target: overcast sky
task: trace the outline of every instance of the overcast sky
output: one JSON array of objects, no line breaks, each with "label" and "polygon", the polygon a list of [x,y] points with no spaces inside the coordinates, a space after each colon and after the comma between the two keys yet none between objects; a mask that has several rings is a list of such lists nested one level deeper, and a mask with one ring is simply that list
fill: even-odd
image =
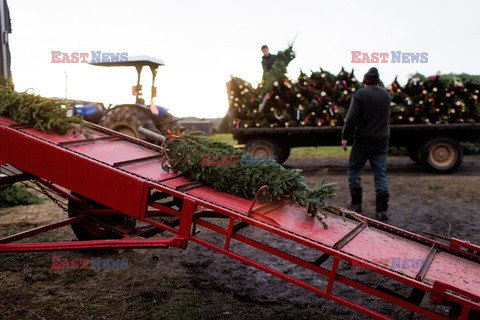
[{"label": "overcast sky", "polygon": [[[343,66],[349,70],[354,66],[358,79],[372,66],[378,67],[383,81],[389,84],[397,74],[401,83],[405,83],[408,75],[417,71],[429,75],[438,72],[480,74],[480,30],[479,23],[480,1],[378,1],[254,0],[155,1],[89,0],[76,1],[64,0],[8,0],[13,31],[9,38],[12,57],[12,72],[17,91],[33,88],[35,93],[47,96],[65,97],[65,83],[69,98],[115,103],[134,103],[130,87],[136,83],[135,68],[104,68],[83,64],[51,63],[52,57],[51,50],[69,53],[98,51],[119,53],[127,52],[129,56],[147,55],[162,59],[166,65],[160,68],[157,79],[158,95],[154,102],[168,108],[174,116],[221,117],[227,112],[228,104],[225,83],[234,75],[256,84],[262,77],[260,46],[267,43],[273,53],[286,47],[293,39],[297,58],[289,65],[288,76],[296,79],[301,68],[305,71],[324,69],[336,74]],[[360,51],[369,53],[397,51],[428,54],[428,63],[352,63],[351,51]],[[142,75],[145,95],[149,95],[148,89],[151,83],[151,72],[145,67]]]}]

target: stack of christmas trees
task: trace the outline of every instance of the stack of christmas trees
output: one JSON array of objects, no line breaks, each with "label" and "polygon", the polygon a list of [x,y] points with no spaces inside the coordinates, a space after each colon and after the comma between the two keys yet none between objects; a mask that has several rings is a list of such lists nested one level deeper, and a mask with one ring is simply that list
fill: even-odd
[{"label": "stack of christmas trees", "polygon": [[392,96],[392,115],[391,122],[400,124],[415,123],[425,123],[429,124],[446,123],[480,122],[480,106],[478,98],[480,89],[480,76],[475,76],[464,74],[456,75],[454,74],[438,75],[426,77],[420,74],[415,74],[409,78],[408,82],[404,88],[400,86],[396,79],[388,88]]},{"label": "stack of christmas trees", "polygon": [[[343,69],[336,75],[321,69],[308,75],[301,71],[296,80],[292,81],[286,77],[286,66],[294,57],[291,45],[287,50],[279,52],[271,70],[267,74],[267,78],[256,89],[248,82],[233,76],[228,85],[230,106],[229,111],[229,125],[235,128],[260,127],[323,126],[342,126],[353,94],[361,87],[360,81],[355,78],[353,70],[349,72]],[[396,79],[387,87],[392,97],[391,124],[400,124],[425,123],[429,124],[444,123],[455,123],[480,121],[480,106],[478,98],[480,87],[480,76],[473,76],[465,74],[457,75],[451,74],[426,77],[420,74],[414,74],[403,88]]]},{"label": "stack of christmas trees", "polygon": [[256,89],[249,83],[239,78],[233,77],[229,83],[230,113],[233,127],[281,127],[304,126],[330,126],[343,125],[343,120],[353,94],[360,86],[352,71],[348,72],[342,69],[337,77],[326,71],[313,72],[309,77],[302,71],[296,81],[292,81],[283,76],[273,82],[272,89],[263,94],[263,87],[261,83]]}]

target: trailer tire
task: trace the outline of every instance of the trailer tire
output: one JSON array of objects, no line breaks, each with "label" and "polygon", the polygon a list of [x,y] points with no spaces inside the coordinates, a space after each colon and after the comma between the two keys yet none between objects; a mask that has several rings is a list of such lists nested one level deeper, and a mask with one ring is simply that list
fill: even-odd
[{"label": "trailer tire", "polygon": [[282,146],[280,148],[280,153],[278,157],[278,163],[282,164],[287,160],[290,155],[291,149],[290,147]]},{"label": "trailer tire", "polygon": [[145,136],[137,130],[139,127],[143,127],[151,131],[159,133],[159,131],[152,120],[147,113],[133,106],[119,106],[109,111],[100,121],[100,125],[138,139],[147,140]]},{"label": "trailer tire", "polygon": [[253,156],[257,156],[265,158],[276,156],[278,163],[280,159],[281,150],[277,143],[271,140],[267,139],[260,138],[256,138],[250,140],[246,143],[245,150]]},{"label": "trailer tire", "polygon": [[419,156],[420,150],[420,146],[415,146],[411,145],[407,147],[409,158],[417,164],[420,164],[420,154]]},{"label": "trailer tire", "polygon": [[[122,236],[99,224],[92,220],[87,218],[82,221],[71,224],[72,229],[78,240],[83,241],[90,240],[121,239]],[[108,207],[102,205],[78,194],[72,193],[75,197],[82,199],[81,205],[80,203],[68,200],[68,214],[69,218],[77,216],[84,211],[90,209],[108,209]],[[96,214],[95,217],[114,225],[124,225],[131,228],[135,228],[136,220],[129,216],[121,214]]]},{"label": "trailer tire", "polygon": [[463,158],[463,151],[460,145],[455,139],[441,137],[439,138],[434,138],[428,141],[421,147],[420,156],[420,160],[422,164],[427,171],[438,173],[450,173],[455,171],[461,165]]}]

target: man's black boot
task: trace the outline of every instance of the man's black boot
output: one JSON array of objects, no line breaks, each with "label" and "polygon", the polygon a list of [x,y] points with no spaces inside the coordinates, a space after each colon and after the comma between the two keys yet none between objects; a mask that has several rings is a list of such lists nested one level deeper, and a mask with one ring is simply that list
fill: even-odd
[{"label": "man's black boot", "polygon": [[362,211],[362,189],[361,187],[359,188],[354,188],[350,189],[351,199],[351,203],[349,207],[347,208],[358,213],[361,213]]},{"label": "man's black boot", "polygon": [[378,220],[383,221],[389,220],[388,219],[387,213],[388,207],[389,197],[389,193],[385,193],[377,192],[376,195],[376,216]]}]

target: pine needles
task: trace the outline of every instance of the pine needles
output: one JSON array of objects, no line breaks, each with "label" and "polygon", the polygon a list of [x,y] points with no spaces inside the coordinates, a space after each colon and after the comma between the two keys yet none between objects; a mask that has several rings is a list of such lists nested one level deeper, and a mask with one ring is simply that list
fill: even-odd
[{"label": "pine needles", "polygon": [[268,188],[268,200],[263,194],[263,200],[276,201],[289,198],[296,205],[305,207],[310,214],[318,218],[326,226],[322,219],[329,206],[325,204],[324,200],[335,196],[336,184],[327,184],[322,180],[319,186],[310,189],[304,182],[304,177],[300,174],[301,170],[287,169],[275,162],[262,161],[258,158],[253,158],[248,154],[224,143],[211,141],[201,132],[188,132],[178,136],[171,136],[163,142],[164,154],[170,164],[163,169],[182,172],[187,178],[207,184],[217,190],[242,196],[246,198],[253,198],[259,189],[266,184]]},{"label": "pine needles", "polygon": [[82,127],[86,124],[80,116],[67,117],[66,110],[61,107],[61,101],[59,101],[27,93],[15,92],[6,80],[2,79],[0,82],[0,115],[9,117],[23,124],[31,125],[36,129],[45,132],[56,132],[62,134],[66,133],[70,128]]}]

